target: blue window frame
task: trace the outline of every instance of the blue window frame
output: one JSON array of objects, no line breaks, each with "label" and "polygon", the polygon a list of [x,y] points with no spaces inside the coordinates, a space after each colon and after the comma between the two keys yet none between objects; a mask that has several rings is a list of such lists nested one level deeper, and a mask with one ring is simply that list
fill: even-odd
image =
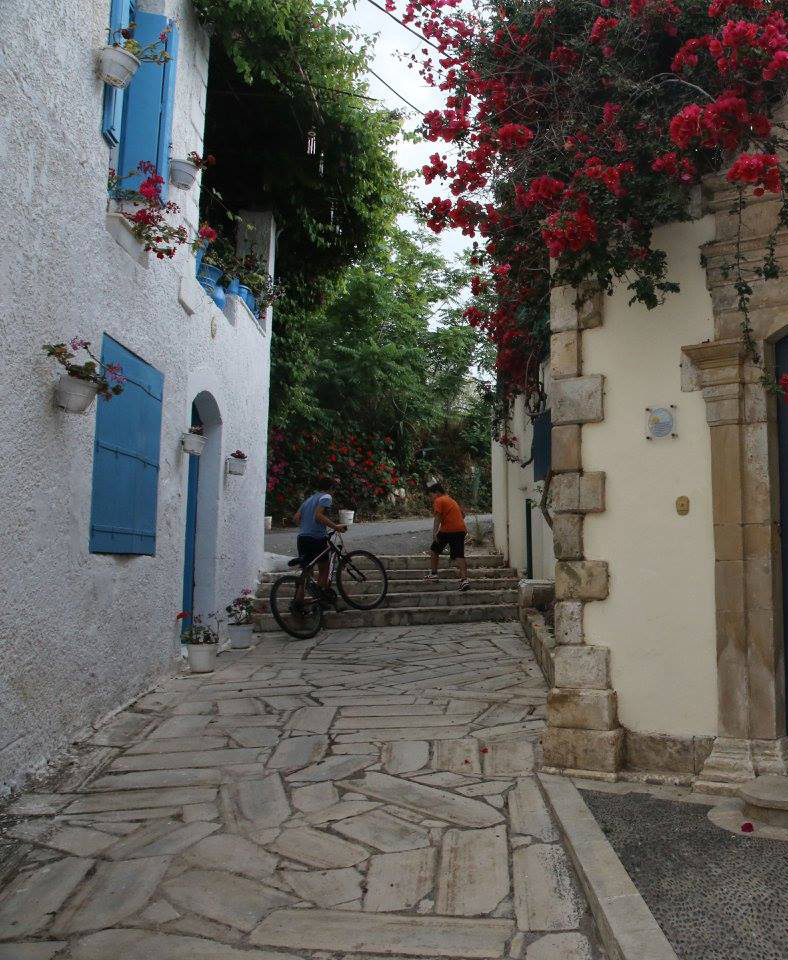
[{"label": "blue window frame", "polygon": [[[102,135],[112,147],[118,146],[121,136],[124,104],[126,91],[105,84],[102,119]],[[112,43],[116,31],[127,27],[129,23],[134,21],[135,9],[135,0],[111,0],[110,9],[110,19],[108,35],[108,42]]]},{"label": "blue window frame", "polygon": [[105,334],[102,347],[102,363],[119,363],[127,380],[122,393],[108,401],[100,400],[97,404],[89,549],[94,553],[155,555],[160,443],[163,387],[163,374]]},{"label": "blue window frame", "polygon": [[[125,92],[122,127],[118,151],[117,171],[122,177],[136,170],[141,161],[153,163],[164,180],[161,193],[163,199],[167,200],[168,190],[170,150],[175,90],[176,68],[179,37],[177,28],[174,23],[162,15],[138,12],[135,18],[135,39],[144,46],[155,41],[165,29],[170,29],[165,48],[172,59],[163,65],[143,62]],[[124,181],[124,187],[134,190],[141,180],[137,175]]]}]

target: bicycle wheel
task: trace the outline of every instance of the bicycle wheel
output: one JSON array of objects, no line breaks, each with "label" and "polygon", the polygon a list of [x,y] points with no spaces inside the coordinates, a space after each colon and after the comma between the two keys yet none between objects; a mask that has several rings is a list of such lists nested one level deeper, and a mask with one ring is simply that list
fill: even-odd
[{"label": "bicycle wheel", "polygon": [[272,586],[269,600],[271,612],[279,626],[286,632],[297,639],[311,639],[321,630],[323,612],[316,589],[311,581],[306,585],[305,596],[298,610],[296,602],[296,592],[302,581],[302,577],[287,575],[277,579]]},{"label": "bicycle wheel", "polygon": [[349,605],[358,609],[369,610],[376,608],[383,602],[387,593],[388,585],[387,573],[383,564],[374,554],[359,549],[343,555],[337,571],[337,586],[340,594]]}]

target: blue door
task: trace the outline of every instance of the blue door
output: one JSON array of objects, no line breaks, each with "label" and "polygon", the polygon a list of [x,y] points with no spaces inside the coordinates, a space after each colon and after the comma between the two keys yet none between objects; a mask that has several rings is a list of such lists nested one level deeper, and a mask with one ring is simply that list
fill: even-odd
[{"label": "blue door", "polygon": [[[183,610],[190,613],[193,611],[197,514],[199,473],[200,456],[189,455],[189,459],[185,537],[184,571],[183,584]],[[191,421],[193,426],[203,426],[195,405],[193,403]],[[186,630],[191,624],[192,618],[190,616],[182,621],[182,630]]]},{"label": "blue door", "polygon": [[[778,397],[778,447],[780,490],[780,517],[783,595],[783,614],[786,679],[786,690],[788,690],[788,404]],[[776,376],[779,380],[781,375],[788,372],[788,336],[776,344]]]}]

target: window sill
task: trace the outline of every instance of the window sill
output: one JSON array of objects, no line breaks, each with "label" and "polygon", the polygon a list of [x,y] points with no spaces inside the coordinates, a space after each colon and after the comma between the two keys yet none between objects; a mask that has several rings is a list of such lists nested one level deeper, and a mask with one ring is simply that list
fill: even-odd
[{"label": "window sill", "polygon": [[146,269],[149,267],[150,256],[138,239],[134,236],[132,229],[127,220],[119,213],[114,210],[109,210],[106,216],[106,229],[120,247],[137,263]]}]

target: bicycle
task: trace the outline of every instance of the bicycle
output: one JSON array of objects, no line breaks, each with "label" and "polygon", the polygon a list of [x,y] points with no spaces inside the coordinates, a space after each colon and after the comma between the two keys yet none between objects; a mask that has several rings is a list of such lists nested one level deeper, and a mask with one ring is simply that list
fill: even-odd
[{"label": "bicycle", "polygon": [[[281,576],[273,583],[269,597],[270,609],[277,623],[285,632],[298,639],[311,639],[322,629],[324,608],[335,603],[337,597],[330,585],[335,580],[339,594],[349,606],[362,610],[376,609],[387,596],[388,578],[384,565],[375,555],[365,550],[345,551],[341,534],[332,532],[322,553],[310,562],[299,556],[288,563],[292,567],[301,566],[301,574]],[[323,589],[312,579],[312,568],[328,555],[329,562],[328,588]]]}]

